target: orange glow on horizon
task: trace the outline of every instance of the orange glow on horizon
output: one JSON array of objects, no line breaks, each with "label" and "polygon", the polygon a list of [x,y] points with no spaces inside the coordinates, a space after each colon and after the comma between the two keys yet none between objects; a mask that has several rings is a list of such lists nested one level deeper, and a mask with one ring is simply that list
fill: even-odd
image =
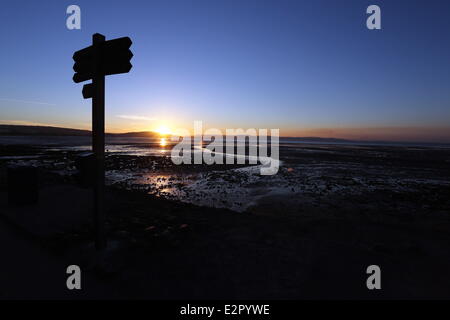
[{"label": "orange glow on horizon", "polygon": [[[450,143],[450,126],[442,125],[406,126],[362,126],[314,127],[302,126],[300,123],[297,127],[289,126],[277,126],[273,124],[264,124],[260,128],[267,128],[270,135],[270,128],[280,128],[280,137],[308,137],[331,138],[364,141],[386,141],[435,142]],[[106,131],[108,133],[123,133],[147,131],[156,133],[162,138],[167,138],[175,132],[174,128],[185,129],[191,134],[193,134],[193,124],[189,123],[178,125],[172,121],[170,127],[164,123],[156,124],[153,128],[146,125],[127,126],[109,125]],[[86,130],[91,129],[78,125],[54,124],[51,126],[71,128]],[[228,128],[243,128],[244,130],[252,126],[247,127],[240,125],[235,126],[229,125]],[[203,125],[203,131],[214,127],[214,124]],[[223,125],[216,126],[224,133]]]}]

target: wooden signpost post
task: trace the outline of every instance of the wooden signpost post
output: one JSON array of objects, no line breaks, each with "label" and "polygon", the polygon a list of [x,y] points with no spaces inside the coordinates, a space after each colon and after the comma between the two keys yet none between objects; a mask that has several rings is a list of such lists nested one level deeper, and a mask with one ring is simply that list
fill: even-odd
[{"label": "wooden signpost post", "polygon": [[73,58],[75,62],[73,69],[76,72],[72,78],[75,83],[91,80],[93,82],[83,86],[82,94],[85,99],[92,98],[92,147],[94,155],[95,167],[94,188],[94,214],[95,242],[97,250],[103,250],[106,246],[106,242],[104,226],[104,197],[105,175],[104,153],[105,147],[105,75],[109,75],[123,73],[128,73],[132,67],[130,61],[133,55],[129,48],[132,43],[130,38],[126,37],[105,41],[105,36],[97,33],[93,35],[92,45],[74,53]]}]

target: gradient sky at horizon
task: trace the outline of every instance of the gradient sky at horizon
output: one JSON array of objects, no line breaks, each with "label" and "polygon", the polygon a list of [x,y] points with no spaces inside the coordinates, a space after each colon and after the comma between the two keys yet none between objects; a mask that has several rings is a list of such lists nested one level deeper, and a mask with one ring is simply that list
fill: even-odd
[{"label": "gradient sky at horizon", "polygon": [[[161,125],[191,128],[194,120],[203,120],[205,128],[281,128],[281,135],[311,135],[369,139],[450,141],[450,18],[450,1],[321,0],[317,1],[196,0],[176,1],[22,1],[3,2],[0,14],[2,49],[0,63],[0,123],[41,124],[90,129],[90,100],[83,100],[81,94],[82,84],[72,83],[72,53],[90,44],[92,33],[100,32],[109,39],[124,36],[132,37],[133,68],[129,74],[108,77],[106,83],[106,122],[108,131],[117,132],[154,129]],[[382,30],[371,31],[366,28],[366,7],[371,4],[380,5],[382,12]],[[74,3],[81,7],[81,30],[67,30],[66,25],[66,7]]]}]

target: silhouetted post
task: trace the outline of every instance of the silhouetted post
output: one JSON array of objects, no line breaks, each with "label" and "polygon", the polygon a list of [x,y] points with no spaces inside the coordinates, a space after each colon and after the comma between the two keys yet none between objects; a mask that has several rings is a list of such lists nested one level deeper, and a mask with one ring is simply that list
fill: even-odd
[{"label": "silhouetted post", "polygon": [[92,79],[92,83],[84,85],[82,92],[85,99],[92,98],[92,142],[94,157],[94,217],[95,239],[96,249],[101,250],[106,247],[106,241],[104,225],[105,215],[104,201],[105,181],[105,75],[110,75],[124,73],[128,73],[132,67],[130,61],[133,55],[129,49],[132,43],[130,37],[124,37],[105,41],[105,36],[97,33],[93,35],[92,46],[76,51],[73,56],[74,64],[73,69],[75,73],[72,80],[76,83],[83,82]]},{"label": "silhouetted post", "polygon": [[105,36],[97,33],[93,35],[94,61],[94,71],[92,81],[93,86],[92,109],[92,143],[95,162],[94,196],[94,214],[95,242],[97,250],[103,250],[106,246],[104,223],[105,217],[104,212],[105,167],[104,161],[105,139],[105,76],[101,69],[101,45],[105,40]]}]

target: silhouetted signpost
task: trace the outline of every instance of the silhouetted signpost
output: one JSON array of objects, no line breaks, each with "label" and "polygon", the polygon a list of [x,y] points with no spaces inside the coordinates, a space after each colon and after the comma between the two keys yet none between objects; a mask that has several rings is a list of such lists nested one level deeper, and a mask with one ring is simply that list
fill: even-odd
[{"label": "silhouetted signpost", "polygon": [[94,189],[94,220],[96,239],[95,238],[96,248],[100,250],[106,248],[106,243],[104,227],[104,196],[105,174],[104,156],[105,142],[104,134],[105,118],[105,75],[110,75],[122,73],[128,73],[132,67],[130,61],[133,55],[129,49],[132,43],[131,39],[128,37],[119,38],[105,41],[105,36],[97,33],[93,35],[93,41],[92,45],[74,53],[73,58],[75,62],[73,69],[76,72],[72,78],[75,83],[92,80],[92,83],[84,85],[82,93],[85,99],[92,98],[92,147],[94,155],[95,166]]}]

